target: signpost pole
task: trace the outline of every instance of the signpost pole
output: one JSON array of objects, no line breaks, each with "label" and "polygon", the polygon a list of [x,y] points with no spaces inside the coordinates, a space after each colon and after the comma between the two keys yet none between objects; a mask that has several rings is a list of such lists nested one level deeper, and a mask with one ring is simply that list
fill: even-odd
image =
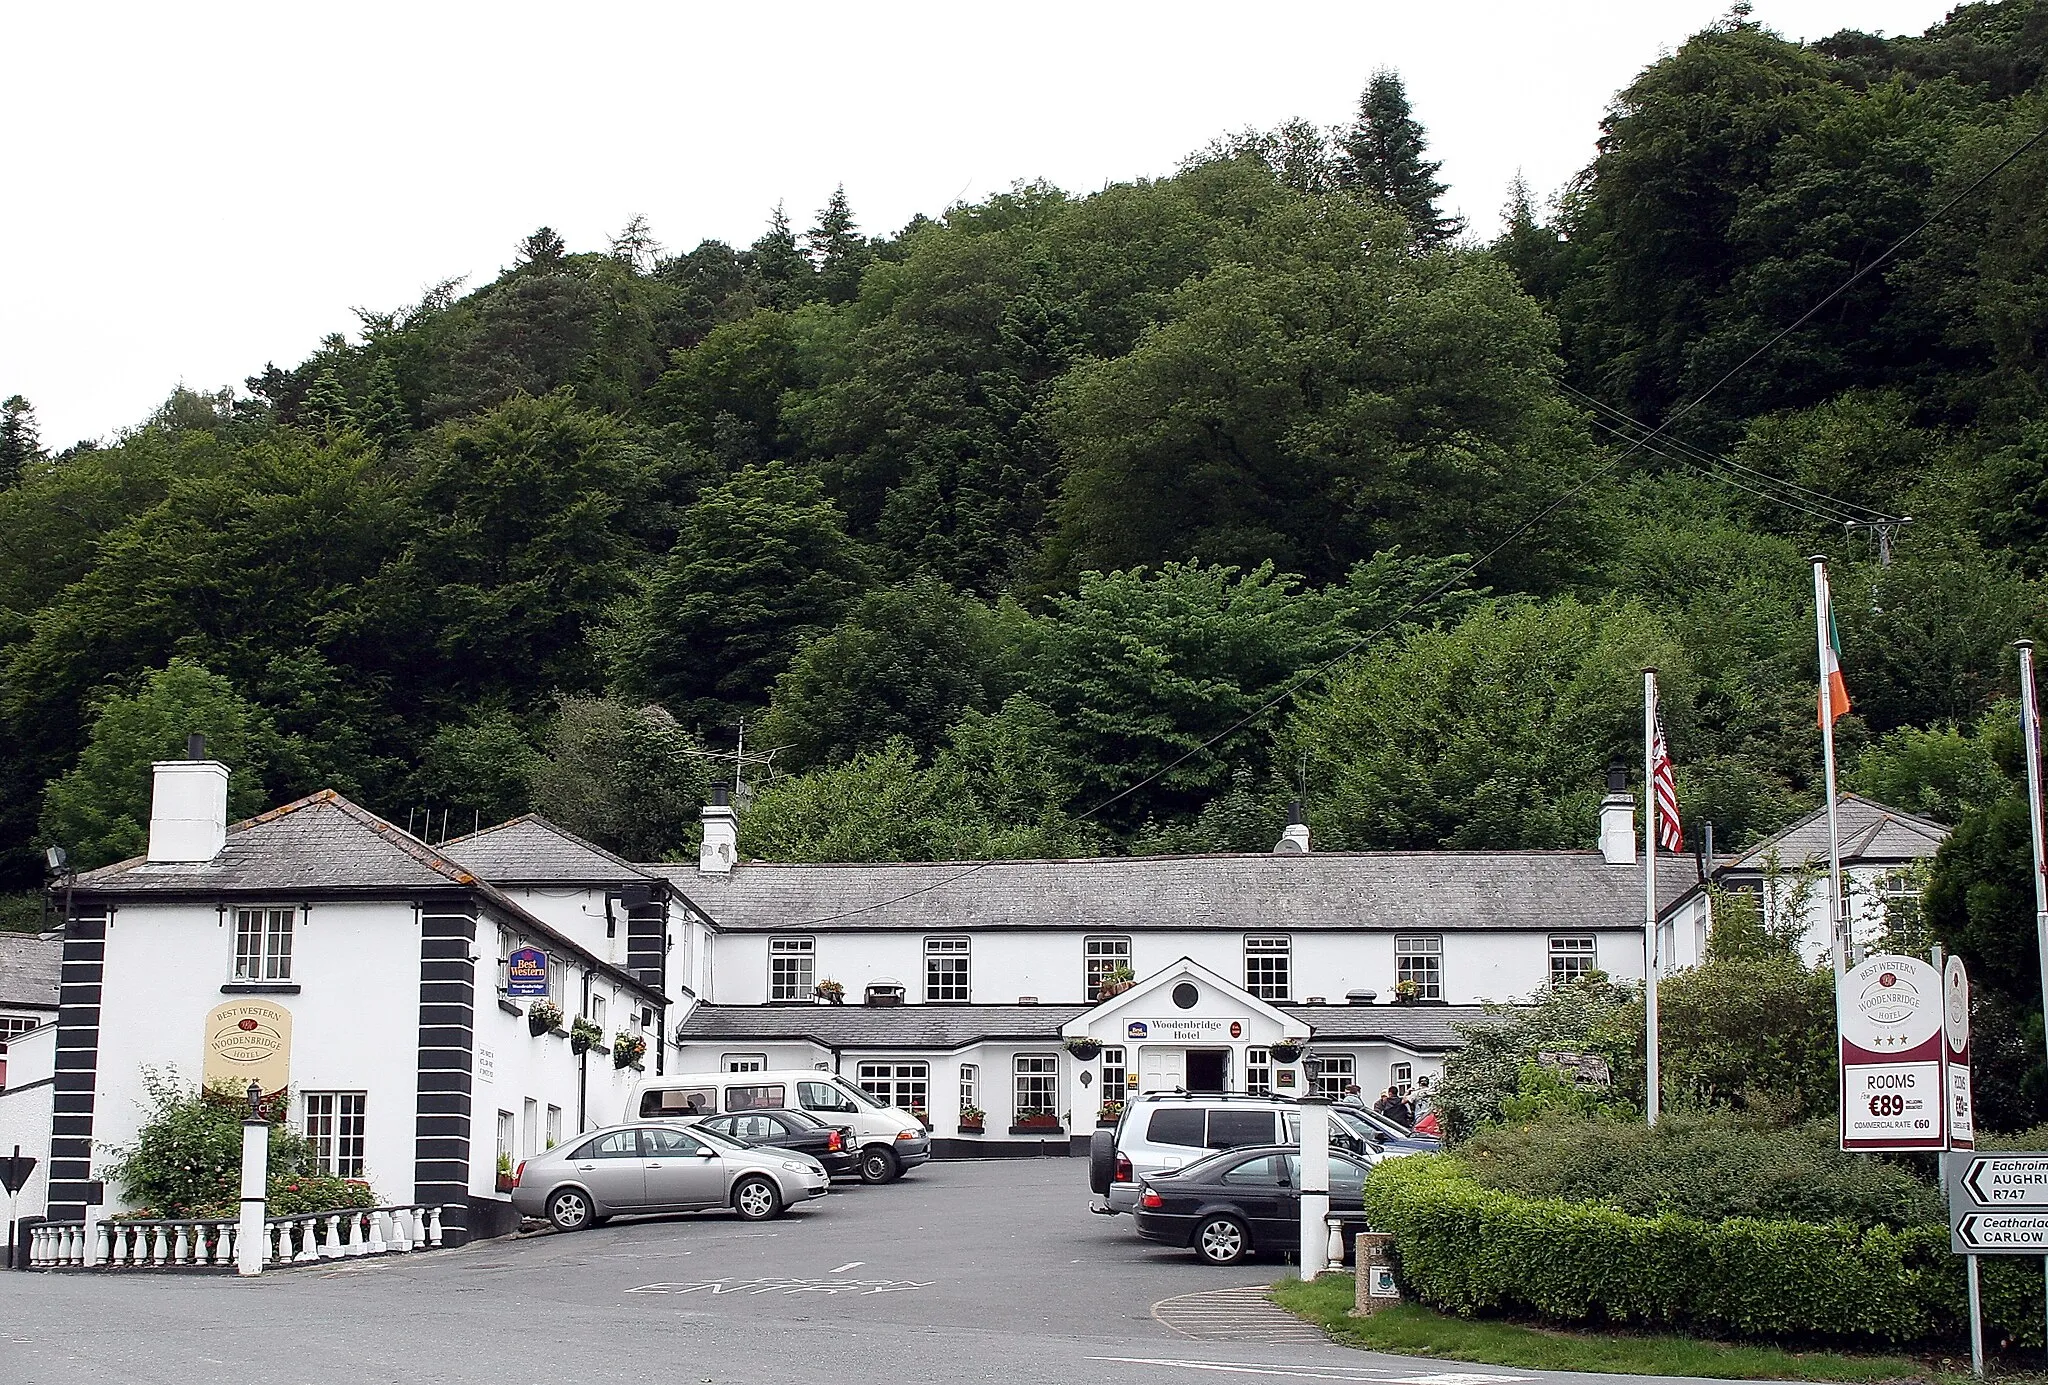
[{"label": "signpost pole", "polygon": [[1978,1258],[1975,1254],[1968,1254],[1966,1259],[1970,1324],[1970,1334],[1973,1375],[1981,1379],[1985,1374],[1985,1363],[1980,1291],[1980,1278]]}]

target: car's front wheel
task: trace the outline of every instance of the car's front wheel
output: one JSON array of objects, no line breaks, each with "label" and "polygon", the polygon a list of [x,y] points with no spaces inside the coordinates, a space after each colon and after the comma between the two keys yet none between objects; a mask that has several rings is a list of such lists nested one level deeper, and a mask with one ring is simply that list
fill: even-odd
[{"label": "car's front wheel", "polygon": [[862,1181],[873,1184],[881,1184],[893,1181],[901,1173],[900,1164],[892,1149],[882,1146],[870,1146],[863,1150],[860,1172]]},{"label": "car's front wheel", "polygon": [[773,1181],[763,1177],[751,1177],[741,1181],[734,1189],[733,1206],[741,1218],[751,1221],[764,1221],[777,1216],[782,1209],[781,1195]]},{"label": "car's front wheel", "polygon": [[558,1231],[569,1232],[579,1230],[593,1224],[593,1208],[589,1197],[582,1189],[564,1188],[550,1195],[545,1208],[547,1218]]},{"label": "car's front wheel", "polygon": [[1250,1250],[1249,1236],[1242,1224],[1233,1218],[1225,1216],[1215,1216],[1206,1220],[1197,1228],[1193,1243],[1198,1255],[1207,1263],[1219,1266],[1231,1265],[1243,1260]]}]

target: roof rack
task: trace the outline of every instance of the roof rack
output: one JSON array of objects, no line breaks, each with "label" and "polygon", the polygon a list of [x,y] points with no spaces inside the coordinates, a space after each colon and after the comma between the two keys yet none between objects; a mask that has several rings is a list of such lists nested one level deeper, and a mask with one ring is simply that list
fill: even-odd
[{"label": "roof rack", "polygon": [[1299,1097],[1275,1094],[1255,1094],[1239,1092],[1203,1092],[1177,1087],[1169,1089],[1153,1089],[1139,1092],[1139,1098],[1180,1098],[1213,1102],[1254,1102],[1268,1104],[1299,1104]]}]

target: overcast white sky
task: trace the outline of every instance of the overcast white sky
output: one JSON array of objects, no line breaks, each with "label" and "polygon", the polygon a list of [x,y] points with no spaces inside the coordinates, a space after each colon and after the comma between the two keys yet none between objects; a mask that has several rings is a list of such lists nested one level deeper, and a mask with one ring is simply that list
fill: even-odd
[{"label": "overcast white sky", "polygon": [[[397,308],[443,277],[487,281],[535,225],[554,225],[575,249],[593,249],[638,212],[668,247],[754,240],[778,199],[802,228],[842,180],[863,228],[873,234],[1037,176],[1074,191],[1164,172],[1217,134],[1301,116],[1326,125],[1348,119],[1367,74],[1380,65],[1399,69],[1460,211],[1489,233],[1517,168],[1546,196],[1589,159],[1606,101],[1643,66],[1727,9],[1726,0],[1392,0],[1135,3],[728,4],[632,3],[69,4],[21,2],[0,7],[7,59],[0,100],[8,196],[0,224],[0,395],[27,395],[53,448],[137,424],[179,383],[210,389],[309,354],[324,333],[356,328],[350,307]],[[1757,0],[1753,17],[1792,38],[1818,37],[1850,25],[1890,33],[1921,31],[1949,8],[1945,0]]]}]

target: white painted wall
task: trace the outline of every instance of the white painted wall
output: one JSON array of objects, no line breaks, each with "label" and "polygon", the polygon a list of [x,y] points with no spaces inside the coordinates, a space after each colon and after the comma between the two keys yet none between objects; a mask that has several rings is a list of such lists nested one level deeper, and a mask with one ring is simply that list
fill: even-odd
[{"label": "white painted wall", "polygon": [[[41,1216],[46,1206],[54,1089],[53,1083],[56,1026],[53,1022],[10,1039],[7,1044],[7,1088],[0,1091],[0,1155],[11,1155],[16,1147],[39,1162],[14,1204],[15,1217]],[[0,1193],[0,1217],[6,1216],[6,1198]]]}]

